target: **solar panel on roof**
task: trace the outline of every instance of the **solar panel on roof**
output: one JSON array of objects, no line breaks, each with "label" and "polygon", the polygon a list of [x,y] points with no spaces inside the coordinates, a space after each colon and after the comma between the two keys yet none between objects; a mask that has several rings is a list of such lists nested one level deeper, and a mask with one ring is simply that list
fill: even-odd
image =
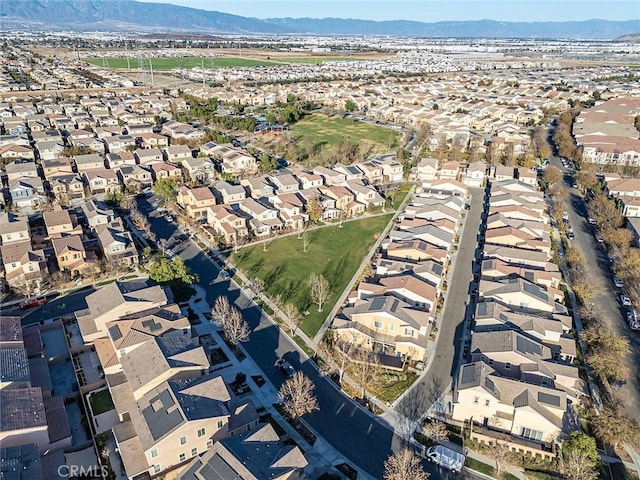
[{"label": "solar panel on roof", "polygon": [[108,328],[111,337],[114,341],[119,339],[122,338],[122,334],[118,326],[119,325],[114,325]]},{"label": "solar panel on roof", "polygon": [[541,392],[538,392],[538,400],[539,402],[558,407],[560,407],[560,397],[556,395],[553,395]]},{"label": "solar panel on roof", "polygon": [[371,303],[370,311],[371,310],[379,310],[383,308],[385,304],[386,300],[386,298],[382,297],[375,297]]},{"label": "solar panel on roof", "polygon": [[152,319],[149,319],[142,322],[142,325],[146,328],[153,332],[162,328],[161,324],[160,324],[156,322]]},{"label": "solar panel on roof", "polygon": [[[217,454],[214,454],[201,472],[206,480],[243,480],[242,477],[225,462],[224,459]],[[206,472],[203,470],[206,466]]]}]

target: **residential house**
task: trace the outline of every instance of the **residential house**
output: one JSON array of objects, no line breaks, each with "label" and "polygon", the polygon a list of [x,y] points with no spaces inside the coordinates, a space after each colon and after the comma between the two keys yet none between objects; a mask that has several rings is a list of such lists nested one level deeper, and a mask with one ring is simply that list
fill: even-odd
[{"label": "residential house", "polygon": [[355,196],[355,201],[360,203],[367,207],[383,207],[385,203],[385,199],[372,187],[364,184],[360,181],[355,180],[346,182],[346,186]]},{"label": "residential house", "polygon": [[513,166],[498,165],[500,164],[493,166],[492,171],[492,177],[498,182],[514,179],[515,177],[515,171]]},{"label": "residential house", "polygon": [[38,151],[39,156],[41,160],[47,160],[56,158],[60,157],[65,148],[62,140],[39,140],[35,142],[35,147]]},{"label": "residential house", "polygon": [[33,291],[33,288],[39,288],[44,277],[47,272],[47,261],[43,251],[37,249],[33,249],[30,240],[5,243],[3,237],[3,243],[0,247],[0,252],[4,269],[4,275],[8,284],[13,287],[18,287]]},{"label": "residential house", "polygon": [[547,254],[545,252],[529,249],[524,249],[516,247],[497,245],[486,245],[484,249],[484,259],[496,258],[508,263],[525,267],[546,269],[549,262]]},{"label": "residential house", "polygon": [[13,144],[0,147],[0,158],[6,163],[7,160],[25,159],[31,160],[35,160],[34,152],[31,148],[21,145],[17,145]]},{"label": "residential house", "polygon": [[223,439],[217,442],[201,456],[192,460],[176,480],[200,480],[213,471],[218,475],[226,475],[237,479],[256,480],[271,478],[282,480],[301,480],[305,479],[304,470],[308,463],[301,449],[295,445],[286,445],[273,428],[270,423],[265,423],[253,430],[236,436]]},{"label": "residential house", "polygon": [[240,184],[248,189],[250,196],[255,199],[267,198],[268,199],[274,195],[274,190],[273,186],[269,182],[267,176],[261,176],[259,177],[255,177],[245,178],[241,179]]},{"label": "residential house", "polygon": [[443,195],[455,195],[463,197],[467,197],[468,187],[461,182],[454,180],[441,179],[439,180],[427,181],[423,182],[418,192],[420,194]]},{"label": "residential house", "polygon": [[233,185],[223,180],[219,180],[212,185],[212,189],[217,199],[218,203],[231,205],[230,204],[239,202],[246,198],[246,191],[242,185]]},{"label": "residential house", "polygon": [[239,215],[227,205],[216,205],[207,209],[207,224],[211,226],[217,233],[222,236],[227,245],[234,244],[239,238],[248,236],[247,221],[244,217]]},{"label": "residential house", "polygon": [[529,441],[528,445],[537,444],[538,449],[550,451],[550,443],[558,441],[563,431],[563,426],[574,413],[564,391],[550,386],[532,384],[499,375],[491,366],[482,361],[462,365],[455,383],[452,418],[459,422],[472,421],[479,425],[501,430],[511,435],[511,443],[520,440]]},{"label": "residential house", "polygon": [[180,164],[185,161],[192,159],[193,157],[191,149],[186,145],[173,145],[171,146],[167,146],[163,148],[163,152],[166,160],[169,162],[176,164]]},{"label": "residential house", "polygon": [[279,211],[279,215],[283,222],[285,228],[290,228],[294,230],[303,228],[309,219],[308,215],[304,213],[305,205],[304,200],[294,193],[282,193],[271,198],[271,202],[275,208]]},{"label": "residential house", "polygon": [[7,174],[7,179],[10,181],[19,179],[24,178],[39,178],[38,175],[37,167],[34,161],[17,160],[19,161],[14,161],[5,165],[5,170]]},{"label": "residential house", "polygon": [[226,144],[217,144],[210,142],[201,148],[201,152],[209,156],[219,162],[222,173],[236,175],[254,174],[258,169],[258,165],[255,158],[246,151],[242,149],[236,148]]},{"label": "residential house", "polygon": [[461,178],[462,183],[470,187],[481,187],[484,183],[486,177],[486,173],[487,167],[486,163],[482,161],[477,161],[469,164],[465,172]]},{"label": "residential house", "polygon": [[130,135],[111,135],[113,136],[108,136],[103,139],[105,145],[108,152],[112,154],[117,154],[126,152],[130,152],[131,150],[136,148],[136,141],[134,137]]},{"label": "residential house", "polygon": [[44,212],[43,217],[44,222],[47,232],[49,238],[59,237],[65,235],[82,234],[82,227],[71,216],[69,210],[63,209],[60,207],[55,207],[53,210]]},{"label": "residential house", "polygon": [[177,203],[183,208],[190,217],[196,220],[205,219],[207,216],[207,210],[208,208],[216,205],[216,198],[209,187],[189,188],[185,186],[181,186],[178,190],[177,199]]},{"label": "residential house", "polygon": [[190,158],[182,161],[182,166],[185,170],[189,179],[196,182],[207,184],[214,181],[216,176],[215,164],[209,158]]},{"label": "residential house", "polygon": [[355,166],[363,172],[364,176],[368,181],[369,183],[374,185],[382,182],[384,178],[382,166],[378,162],[372,161],[363,162],[352,165]]},{"label": "residential house", "polygon": [[39,177],[20,177],[15,179],[9,180],[9,195],[10,193],[12,203],[18,208],[25,208],[38,209],[42,205],[46,204],[48,200],[45,194],[45,190],[42,181]]},{"label": "residential house", "polygon": [[121,186],[116,171],[110,169],[103,168],[99,169],[86,170],[83,172],[89,189],[92,194],[116,194],[121,192]]},{"label": "residential house", "polygon": [[374,296],[389,295],[396,297],[415,308],[429,313],[429,318],[433,321],[434,308],[438,294],[436,287],[408,271],[402,274],[380,278],[377,282],[365,281],[360,282],[357,289],[357,298],[361,300],[373,297]]},{"label": "residential house", "polygon": [[441,164],[440,169],[437,174],[437,178],[441,180],[457,180],[460,173],[460,163],[456,161],[449,161]]},{"label": "residential house", "polygon": [[137,135],[136,138],[142,148],[158,148],[163,149],[169,146],[169,140],[166,136],[158,134],[151,132],[153,133],[142,133]]},{"label": "residential house", "polygon": [[448,257],[448,253],[447,249],[431,244],[422,240],[414,239],[407,240],[393,241],[388,244],[386,251],[386,257],[393,259],[415,261],[434,260],[440,263],[445,264]]},{"label": "residential house", "polygon": [[105,225],[99,225],[97,228],[98,240],[106,261],[112,264],[127,265],[125,266],[137,265],[139,260],[137,250],[130,233],[124,227],[121,219],[117,219]]},{"label": "residential house", "polygon": [[149,149],[138,149],[134,151],[134,155],[136,159],[138,164],[145,165],[151,164],[157,162],[164,162],[164,158],[163,153],[159,148],[151,148]]},{"label": "residential house", "polygon": [[505,280],[509,278],[521,277],[539,285],[547,289],[558,289],[561,281],[561,275],[559,270],[555,264],[549,262],[547,269],[540,268],[524,267],[520,265],[514,265],[497,258],[491,258],[489,259],[484,259],[482,263],[482,276],[487,279],[494,280]]},{"label": "residential house", "polygon": [[70,174],[68,175],[64,175],[56,176],[49,180],[50,187],[51,191],[57,200],[63,204],[66,204],[72,201],[85,198],[85,187],[83,179],[79,174]]},{"label": "residential house", "polygon": [[439,169],[439,161],[435,158],[422,158],[418,164],[414,175],[416,180],[420,182],[427,181],[431,181],[435,180]]},{"label": "residential house", "polygon": [[[314,175],[318,175],[322,177],[324,184],[329,186],[334,185],[340,185],[344,183],[347,179],[346,173],[339,172],[322,166],[317,166],[319,167],[314,167],[313,171],[312,171]],[[309,188],[304,186],[303,186],[303,188]]]},{"label": "residential house", "polygon": [[96,153],[91,153],[93,154],[77,155],[74,157],[76,168],[79,173],[85,172],[89,170],[101,169],[105,169],[105,161],[103,156]]},{"label": "residential house", "polygon": [[561,291],[546,290],[542,287],[530,281],[523,278],[509,278],[503,281],[497,280],[490,280],[487,278],[481,278],[479,285],[479,296],[488,301],[492,300],[503,304],[515,311],[520,311],[528,313],[563,313],[567,309],[557,302],[561,299]]},{"label": "residential house", "polygon": [[84,220],[89,227],[95,232],[99,226],[105,226],[113,221],[117,218],[114,210],[108,207],[103,203],[93,199],[91,199],[79,205],[84,216]]},{"label": "residential house", "polygon": [[358,166],[354,165],[345,165],[338,163],[331,169],[339,173],[342,173],[345,177],[345,181],[350,180],[359,180],[364,178],[364,173]]},{"label": "residential house", "polygon": [[536,170],[529,168],[519,167],[517,168],[518,174],[517,179],[522,182],[532,186],[537,187],[538,183],[538,175]]},{"label": "residential house", "polygon": [[67,157],[59,157],[53,159],[45,160],[41,160],[41,166],[43,170],[44,176],[47,180],[51,181],[54,177],[63,176],[74,175],[73,168],[72,169],[71,159]]},{"label": "residential house", "polygon": [[346,340],[361,348],[374,349],[392,357],[410,357],[414,360],[421,360],[425,355],[428,336],[429,320],[423,311],[417,310],[401,300],[392,296],[375,296],[364,300],[360,300],[352,307],[345,308],[340,316],[335,319],[333,325],[337,334]]},{"label": "residential house", "polygon": [[62,271],[67,271],[71,273],[77,272],[81,274],[86,273],[97,268],[96,262],[97,258],[94,252],[86,250],[82,240],[82,236],[74,234],[54,237],[51,241],[58,267]]},{"label": "residential house", "polygon": [[256,235],[260,237],[268,235],[280,229],[284,226],[282,221],[278,216],[278,211],[274,209],[269,208],[255,200],[254,198],[247,198],[238,203],[239,209],[246,213],[250,217],[249,224]]},{"label": "residential house", "polygon": [[128,151],[124,151],[119,153],[107,153],[105,157],[106,164],[107,168],[112,169],[117,169],[124,166],[129,166],[133,167],[137,164],[136,159],[133,152]]},{"label": "residential house", "polygon": [[438,296],[441,294],[441,288],[444,277],[445,270],[443,265],[433,260],[422,261],[418,262],[392,259],[388,259],[380,257],[376,262],[376,267],[375,274],[381,276],[394,276],[398,275],[411,274],[425,281],[436,288]]},{"label": "residential house", "polygon": [[379,157],[374,161],[381,166],[383,175],[383,182],[401,182],[404,177],[404,169],[403,165],[399,162],[391,158],[386,158],[382,159]]},{"label": "residential house", "polygon": [[90,343],[99,338],[108,336],[107,323],[126,315],[133,315],[154,308],[166,305],[168,300],[165,290],[160,286],[149,287],[146,283],[138,281],[131,281],[127,282],[117,282],[111,283],[86,296],[87,309],[80,310],[75,313],[82,336],[85,343]]},{"label": "residential house", "polygon": [[322,186],[324,183],[323,178],[321,175],[308,172],[300,170],[294,170],[294,174],[300,185],[301,189],[305,190],[306,189],[316,188]]},{"label": "residential house", "polygon": [[154,181],[165,179],[174,179],[181,183],[183,178],[181,169],[175,165],[170,164],[163,161],[159,162],[150,164],[151,173]]},{"label": "residential house", "polygon": [[453,244],[454,234],[445,230],[441,229],[432,224],[428,225],[403,229],[402,230],[398,229],[390,232],[388,238],[383,243],[383,247],[391,241],[416,240],[422,240],[438,247],[448,249]]},{"label": "residential house", "polygon": [[268,179],[272,185],[274,185],[277,194],[290,193],[297,192],[299,189],[299,184],[295,177],[291,174],[283,174],[279,175],[269,176]]},{"label": "residential house", "polygon": [[14,219],[10,218],[10,214],[2,213],[0,216],[0,243],[4,245],[16,242],[22,242],[30,240],[30,233],[28,219],[25,217],[19,217]]}]

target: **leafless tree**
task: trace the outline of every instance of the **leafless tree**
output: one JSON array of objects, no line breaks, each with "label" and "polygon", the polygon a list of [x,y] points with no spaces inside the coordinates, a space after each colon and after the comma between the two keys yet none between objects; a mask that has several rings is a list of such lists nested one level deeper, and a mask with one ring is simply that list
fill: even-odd
[{"label": "leafless tree", "polygon": [[312,381],[305,375],[298,370],[292,377],[287,379],[282,385],[278,393],[279,400],[282,404],[283,410],[288,417],[294,420],[301,417],[306,414],[319,409],[319,405],[313,392],[315,387]]},{"label": "leafless tree", "polygon": [[596,480],[599,476],[597,471],[594,467],[594,462],[585,451],[578,449],[573,449],[567,452],[563,452],[561,456],[562,466],[563,473],[567,480]]},{"label": "leafless tree", "polygon": [[510,450],[507,444],[503,442],[497,440],[491,443],[492,453],[494,457],[496,464],[496,472],[497,476],[500,476],[501,470],[506,466],[508,458],[510,454]]},{"label": "leafless tree", "polygon": [[308,284],[310,288],[310,295],[311,299],[314,303],[318,304],[318,312],[322,312],[322,308],[328,297],[330,293],[331,288],[329,282],[322,274],[318,274],[312,273],[309,279]]},{"label": "leafless tree", "polygon": [[302,236],[303,248],[303,252],[307,253],[306,252],[308,247],[311,241],[311,239],[309,235],[305,232]]},{"label": "leafless tree", "polygon": [[252,281],[252,288],[253,290],[256,294],[258,296],[264,292],[265,286],[264,280],[258,277],[255,277]]},{"label": "leafless tree", "polygon": [[337,362],[339,370],[339,381],[342,382],[344,374],[350,362],[350,358],[349,355],[353,348],[353,344],[340,336],[336,336],[327,346],[326,353]]},{"label": "leafless tree", "polygon": [[448,439],[449,433],[444,422],[434,419],[429,422],[426,422],[423,426],[425,433],[429,436],[438,441],[443,441]]},{"label": "leafless tree", "polygon": [[372,351],[361,348],[356,348],[351,355],[352,362],[350,368],[354,379],[362,389],[362,398],[365,397],[367,386],[371,386],[377,379],[380,368],[380,363],[376,354]]},{"label": "leafless tree", "polygon": [[247,241],[247,237],[245,236],[240,236],[236,235],[232,240],[234,253],[235,252],[237,252],[241,247],[245,245]]},{"label": "leafless tree", "polygon": [[384,480],[426,480],[431,475],[424,470],[417,455],[407,448],[403,448],[388,457],[384,464]]},{"label": "leafless tree", "polygon": [[219,296],[216,300],[212,309],[211,313],[213,317],[213,323],[219,327],[223,327],[230,317],[232,309],[226,296]]},{"label": "leafless tree", "polygon": [[165,252],[168,242],[165,238],[160,238],[157,243],[161,250],[163,256],[165,253]]},{"label": "leafless tree", "polygon": [[245,342],[249,340],[250,328],[247,322],[242,316],[241,312],[237,308],[233,307],[227,321],[223,325],[225,334],[228,340],[232,345],[236,346],[241,342]]},{"label": "leafless tree", "polygon": [[130,214],[130,218],[135,227],[140,231],[148,231],[150,227],[150,224],[147,218],[143,214],[136,210]]},{"label": "leafless tree", "polygon": [[296,306],[291,303],[286,303],[282,309],[282,313],[286,316],[289,321],[291,331],[291,335],[295,335],[299,323],[302,317],[301,313]]}]

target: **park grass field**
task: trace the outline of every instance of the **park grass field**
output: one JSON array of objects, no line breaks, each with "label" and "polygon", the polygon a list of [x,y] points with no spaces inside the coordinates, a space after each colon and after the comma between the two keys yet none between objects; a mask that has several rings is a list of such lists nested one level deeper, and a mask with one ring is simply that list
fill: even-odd
[{"label": "park grass field", "polygon": [[362,122],[349,118],[334,117],[318,114],[313,114],[294,124],[291,128],[291,136],[297,140],[309,139],[314,144],[337,145],[344,139],[357,143],[367,142],[380,145],[389,148],[396,146],[401,134],[396,131],[369,123]]},{"label": "park grass field", "polygon": [[[169,70],[179,68],[191,68],[200,67],[211,68],[211,57],[180,57],[178,58],[170,57],[164,58],[148,58],[152,63],[154,71]],[[231,67],[244,67],[267,66],[277,65],[278,63],[266,60],[258,60],[246,58],[232,57],[214,57],[214,68]],[[127,57],[123,58],[107,58],[109,68],[122,69],[128,68]],[[99,58],[87,58],[83,60],[91,64],[102,67],[103,63],[103,59]],[[129,58],[129,63],[132,70],[138,68],[138,62],[137,58]]]},{"label": "park grass field", "polygon": [[[232,260],[236,267],[243,270],[249,278],[262,278],[265,283],[265,292],[272,300],[277,295],[281,296],[283,303],[292,303],[302,312],[310,312],[300,321],[300,328],[308,335],[312,337],[317,333],[324,321],[360,265],[363,259],[391,218],[392,214],[387,214],[344,223],[342,228],[336,225],[313,230],[307,233],[311,240],[306,252],[303,252],[303,240],[291,235],[269,242],[265,253],[262,245],[243,248],[232,255]],[[332,286],[331,291],[322,312],[318,312],[318,304],[312,304],[309,298],[309,288],[307,283],[311,273],[323,274]]]}]

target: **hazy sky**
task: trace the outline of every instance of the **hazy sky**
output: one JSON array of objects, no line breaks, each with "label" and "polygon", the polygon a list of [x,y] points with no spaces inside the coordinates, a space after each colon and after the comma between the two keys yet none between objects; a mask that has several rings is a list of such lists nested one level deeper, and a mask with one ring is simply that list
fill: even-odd
[{"label": "hazy sky", "polygon": [[206,0],[138,0],[147,2],[168,3],[258,18],[281,17],[310,17],[319,18],[330,17],[381,20],[403,19],[430,22],[446,20],[472,20],[489,19],[507,21],[560,21],[597,19],[620,20],[640,19],[640,1],[611,0],[505,0],[501,1],[487,0],[358,0],[324,0],[320,1],[294,0],[244,0],[228,1]]}]

